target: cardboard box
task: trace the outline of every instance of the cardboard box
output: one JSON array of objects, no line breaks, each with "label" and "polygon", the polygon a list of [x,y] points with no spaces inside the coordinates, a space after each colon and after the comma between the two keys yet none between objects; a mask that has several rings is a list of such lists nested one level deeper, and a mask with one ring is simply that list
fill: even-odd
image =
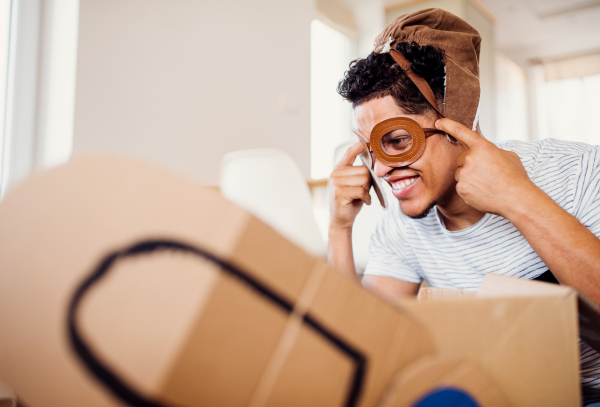
[{"label": "cardboard box", "polygon": [[578,292],[568,287],[487,273],[478,291],[449,290],[436,288],[422,289],[418,300],[405,299],[399,303],[427,327],[439,352],[466,360],[483,368],[498,387],[503,390],[511,405],[518,406],[580,406],[579,362],[577,312]]},{"label": "cardboard box", "polygon": [[[472,293],[450,293],[433,289],[423,292],[422,301],[405,300],[397,304],[387,303],[290,243],[253,216],[224,200],[217,192],[152,166],[118,158],[89,156],[31,178],[8,193],[0,205],[0,267],[3,291],[0,303],[0,377],[13,387],[26,406],[205,405],[230,406],[399,406],[410,401],[398,394],[420,399],[449,382],[473,396],[482,407],[513,405],[576,406],[579,401],[576,307],[574,291],[563,288],[537,296],[491,298],[482,287],[483,298],[474,298]],[[457,299],[428,299],[439,296],[463,296]]]},{"label": "cardboard box", "polygon": [[[0,267],[4,292],[0,301],[0,376],[12,385],[27,406],[114,406],[126,400],[157,400],[168,405],[269,406],[287,405],[374,406],[393,375],[405,365],[434,350],[426,332],[417,322],[293,245],[257,219],[225,200],[216,192],[154,167],[118,158],[83,158],[39,175],[10,191],[0,206]],[[96,272],[96,280],[84,281]]]}]

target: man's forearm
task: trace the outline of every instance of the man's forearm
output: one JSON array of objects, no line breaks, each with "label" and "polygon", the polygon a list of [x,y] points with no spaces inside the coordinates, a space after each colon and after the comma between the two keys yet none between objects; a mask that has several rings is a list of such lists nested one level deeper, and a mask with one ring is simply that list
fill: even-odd
[{"label": "man's forearm", "polygon": [[535,251],[561,283],[571,286],[582,292],[595,302],[600,305],[600,240],[575,218],[556,203],[540,189],[535,185],[517,202],[505,216],[523,235]]},{"label": "man's forearm", "polygon": [[356,272],[353,255],[352,246],[352,229],[340,229],[330,228],[329,232],[328,255],[328,265],[344,274],[349,276],[359,281]]}]

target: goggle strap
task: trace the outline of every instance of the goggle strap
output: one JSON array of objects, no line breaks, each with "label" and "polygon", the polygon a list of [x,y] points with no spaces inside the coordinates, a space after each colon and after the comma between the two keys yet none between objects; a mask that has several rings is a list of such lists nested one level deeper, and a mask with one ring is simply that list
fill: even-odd
[{"label": "goggle strap", "polygon": [[425,79],[420,76],[416,74],[410,69],[411,63],[398,51],[394,49],[391,49],[390,52],[391,55],[401,68],[403,69],[410,79],[420,91],[432,107],[443,117],[445,117],[438,107],[437,101],[434,94],[432,90]]},{"label": "goggle strap", "polygon": [[434,128],[423,128],[424,134],[425,132],[425,137],[428,137],[432,135],[437,133],[441,133],[442,131],[438,129]]}]

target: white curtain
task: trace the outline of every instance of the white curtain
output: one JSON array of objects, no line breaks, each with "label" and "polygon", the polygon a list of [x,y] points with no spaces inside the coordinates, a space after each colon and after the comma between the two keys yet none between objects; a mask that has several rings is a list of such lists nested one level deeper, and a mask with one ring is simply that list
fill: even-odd
[{"label": "white curtain", "polygon": [[539,90],[538,99],[540,105],[539,138],[554,138],[573,141],[583,142],[596,145],[600,144],[600,128],[597,119],[600,115],[600,73],[590,76],[550,81],[546,82]]}]

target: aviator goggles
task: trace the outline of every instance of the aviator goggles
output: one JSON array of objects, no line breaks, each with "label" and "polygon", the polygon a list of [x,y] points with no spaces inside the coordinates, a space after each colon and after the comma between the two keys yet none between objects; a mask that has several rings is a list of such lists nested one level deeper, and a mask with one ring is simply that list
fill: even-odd
[{"label": "aviator goggles", "polygon": [[434,134],[443,132],[438,129],[432,128],[423,128],[414,120],[408,117],[400,116],[386,119],[376,124],[371,132],[370,140],[356,129],[352,130],[358,137],[365,146],[367,150],[370,154],[366,157],[368,160],[367,164],[370,169],[374,170],[375,159],[388,166],[397,167],[406,166],[418,160],[422,154],[425,146],[425,139]]},{"label": "aviator goggles", "polygon": [[[365,164],[373,171],[376,159],[387,166],[398,167],[410,165],[419,159],[424,150],[426,138],[434,134],[445,132],[434,128],[423,128],[413,119],[403,116],[398,116],[386,119],[376,124],[371,132],[370,140],[356,129],[352,130],[367,149],[366,160]],[[425,80],[410,69],[410,63],[398,50],[392,49],[390,54],[424,96],[429,103],[441,117],[445,117],[439,109],[433,92]],[[449,141],[456,142],[454,138],[447,135]]]}]

